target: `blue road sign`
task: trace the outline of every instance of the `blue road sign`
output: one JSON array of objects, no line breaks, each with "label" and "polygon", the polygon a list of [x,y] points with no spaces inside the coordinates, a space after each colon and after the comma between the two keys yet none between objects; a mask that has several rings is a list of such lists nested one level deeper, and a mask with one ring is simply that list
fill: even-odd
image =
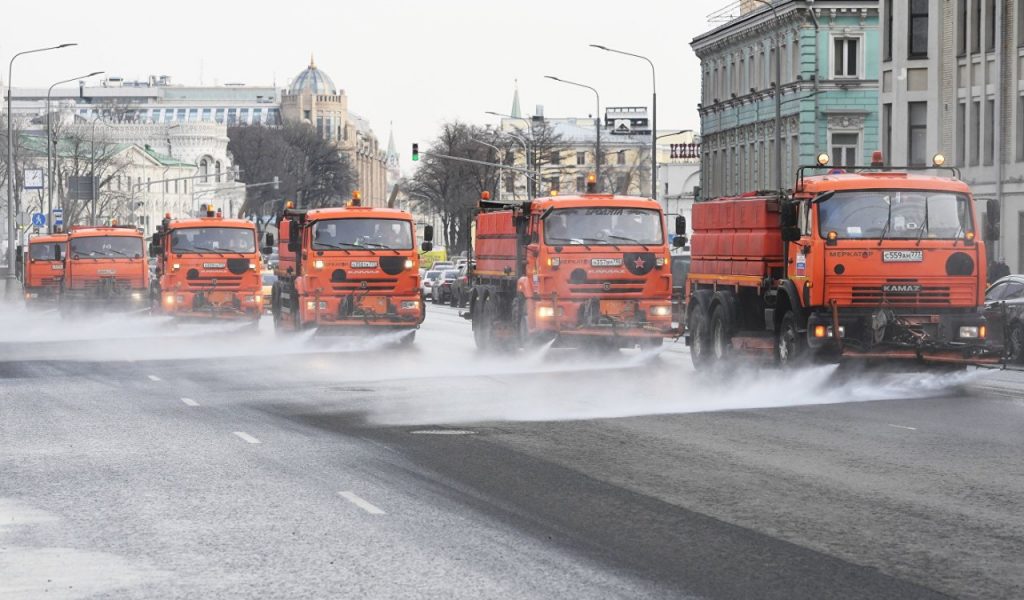
[{"label": "blue road sign", "polygon": [[41,227],[45,225],[46,221],[45,215],[42,213],[34,213],[32,216],[32,222],[33,226],[37,227]]}]

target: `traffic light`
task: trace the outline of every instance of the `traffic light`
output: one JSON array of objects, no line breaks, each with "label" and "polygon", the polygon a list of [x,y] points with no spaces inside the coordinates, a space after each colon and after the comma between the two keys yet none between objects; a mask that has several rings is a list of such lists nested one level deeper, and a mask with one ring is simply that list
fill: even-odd
[{"label": "traffic light", "polygon": [[412,161],[418,161],[419,159],[419,154],[418,143],[413,143],[412,146]]}]

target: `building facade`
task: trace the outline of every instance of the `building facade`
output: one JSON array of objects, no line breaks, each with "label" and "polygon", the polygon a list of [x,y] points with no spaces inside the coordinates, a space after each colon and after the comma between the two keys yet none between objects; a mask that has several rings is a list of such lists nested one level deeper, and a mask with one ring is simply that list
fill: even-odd
[{"label": "building facade", "polygon": [[[912,0],[900,2],[881,0],[882,56],[880,105],[884,152],[890,165],[926,165],[935,153],[943,153],[949,165],[958,166],[977,199],[997,199],[1001,207],[1002,239],[989,243],[989,260],[1003,260],[1015,273],[1024,268],[1024,64],[1024,11],[1017,0]],[[986,203],[979,203],[979,212],[984,213]]]},{"label": "building facade", "polygon": [[[877,0],[774,0],[770,6],[756,2],[735,3],[736,15],[722,10],[717,15],[723,24],[695,38],[690,44],[702,64],[702,95],[698,110],[701,119],[702,195],[708,197],[737,194],[748,190],[791,189],[797,167],[812,164],[819,152],[829,152],[834,164],[865,164],[880,144],[878,123],[879,17]],[[778,137],[776,133],[775,68],[781,71],[780,90],[781,117]],[[782,182],[775,180],[775,154],[782,156]]]},{"label": "building facade", "polygon": [[351,158],[353,167],[357,174],[358,188],[362,194],[364,204],[368,206],[383,206],[387,204],[389,191],[388,182],[389,159],[387,149],[381,146],[368,121],[349,110],[346,92],[336,88],[332,79],[323,71],[318,69],[311,57],[310,65],[296,77],[281,97],[281,115],[286,122],[304,122],[310,124],[323,139],[331,141]]}]

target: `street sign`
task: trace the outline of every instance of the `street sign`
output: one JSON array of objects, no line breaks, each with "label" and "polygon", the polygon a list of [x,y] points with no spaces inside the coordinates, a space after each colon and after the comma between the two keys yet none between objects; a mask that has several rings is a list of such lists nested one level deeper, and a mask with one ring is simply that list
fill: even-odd
[{"label": "street sign", "polygon": [[54,208],[52,212],[53,212],[53,223],[55,227],[63,226],[63,212],[62,208]]},{"label": "street sign", "polygon": [[40,227],[45,226],[46,222],[46,216],[42,213],[34,213],[32,216],[32,225],[35,227]]}]

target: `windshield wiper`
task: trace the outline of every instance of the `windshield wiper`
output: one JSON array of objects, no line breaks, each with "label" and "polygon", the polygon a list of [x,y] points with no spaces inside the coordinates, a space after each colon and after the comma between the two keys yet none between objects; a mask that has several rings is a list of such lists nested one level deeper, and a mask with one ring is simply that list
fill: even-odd
[{"label": "windshield wiper", "polygon": [[611,234],[607,237],[616,239],[621,240],[644,247],[645,251],[650,251],[647,245],[640,241],[632,238]]},{"label": "windshield wiper", "polygon": [[881,246],[890,228],[891,223],[892,219],[892,200],[890,199],[888,203],[888,212],[887,221],[885,226],[882,231],[879,239],[878,246]]},{"label": "windshield wiper", "polygon": [[919,246],[921,242],[924,233],[928,227],[928,200],[926,196],[924,203],[925,205],[924,217],[924,221],[920,229],[915,245]]},{"label": "windshield wiper", "polygon": [[[560,241],[567,242],[571,245],[582,245],[590,251],[590,246],[584,242],[589,238],[574,238],[552,237],[545,237],[548,243]],[[575,244],[578,240],[579,244]]]},{"label": "windshield wiper", "polygon": [[[120,255],[126,257],[130,256],[129,255],[116,249],[110,248],[109,251]],[[108,256],[110,254],[104,253]]]},{"label": "windshield wiper", "polygon": [[196,250],[204,252],[210,252],[215,253],[221,256],[225,254],[223,251],[216,249],[205,247],[194,246],[189,250]]}]

